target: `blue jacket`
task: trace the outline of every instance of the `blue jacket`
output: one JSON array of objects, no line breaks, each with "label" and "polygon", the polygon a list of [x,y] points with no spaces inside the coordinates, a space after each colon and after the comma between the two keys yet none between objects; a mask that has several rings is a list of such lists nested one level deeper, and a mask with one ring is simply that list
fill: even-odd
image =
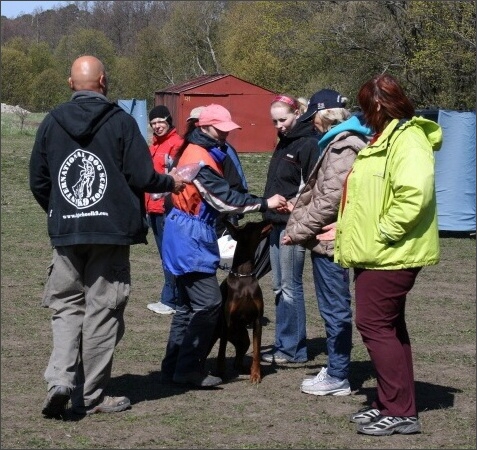
[{"label": "blue jacket", "polygon": [[233,190],[223,176],[223,164],[226,154],[226,149],[220,146],[212,139],[196,128],[189,137],[190,143],[180,157],[177,166],[201,161],[205,163],[192,183],[187,185],[181,193],[171,195],[173,206],[165,218],[163,241],[163,261],[166,269],[175,275],[181,275],[192,272],[211,273],[216,273],[220,261],[220,257],[215,226],[217,218],[220,212],[233,213],[262,212],[267,210],[267,200],[254,195]]}]

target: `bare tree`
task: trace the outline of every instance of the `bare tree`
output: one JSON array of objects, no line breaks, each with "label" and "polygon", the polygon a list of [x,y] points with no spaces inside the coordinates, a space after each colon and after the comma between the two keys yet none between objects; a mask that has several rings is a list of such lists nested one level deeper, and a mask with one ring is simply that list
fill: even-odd
[{"label": "bare tree", "polygon": [[22,108],[18,105],[17,105],[13,108],[13,112],[20,120],[20,133],[23,133],[24,124],[27,117],[30,113],[30,112]]},{"label": "bare tree", "polygon": [[[174,9],[171,19],[166,26],[168,35],[174,41],[175,47],[173,48],[180,50],[182,58],[186,57],[189,67],[187,76],[193,76],[216,72],[221,72],[221,68],[220,63],[217,57],[216,47],[217,43],[217,30],[224,11],[224,2],[216,1],[203,1],[199,2],[191,1],[175,2]],[[183,63],[177,65],[185,67]]]}]

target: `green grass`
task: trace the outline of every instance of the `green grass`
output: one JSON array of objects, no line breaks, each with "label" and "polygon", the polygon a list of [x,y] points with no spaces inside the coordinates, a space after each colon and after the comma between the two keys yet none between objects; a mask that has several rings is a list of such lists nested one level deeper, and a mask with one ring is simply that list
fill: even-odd
[{"label": "green grass", "polygon": [[[375,439],[358,435],[347,419],[348,414],[360,408],[375,391],[375,377],[366,351],[355,329],[350,380],[354,394],[348,397],[315,397],[299,393],[299,385],[303,377],[316,373],[326,361],[323,325],[316,306],[309,257],[305,263],[304,276],[310,361],[303,365],[275,367],[264,365],[264,378],[260,386],[251,386],[246,378],[230,379],[220,390],[196,391],[164,386],[159,383],[160,362],[163,356],[171,318],[155,315],[146,309],[146,304],[157,297],[162,281],[154,240],[149,236],[150,244],[134,246],[131,253],[132,293],[126,312],[126,333],[116,350],[111,386],[114,392],[129,395],[134,405],[130,412],[107,415],[98,415],[77,421],[44,420],[39,412],[47,389],[43,375],[51,350],[50,311],[40,307],[47,266],[52,255],[46,229],[46,217],[31,195],[28,185],[28,163],[35,133],[4,132],[4,122],[16,120],[3,114],[1,152],[1,242],[2,260],[1,347],[2,419],[1,436],[2,448],[278,448],[392,448],[447,449],[476,448],[475,323],[475,239],[441,238],[441,264],[423,270],[409,296],[407,314],[415,361],[416,389],[424,433],[414,436],[395,436]],[[262,195],[270,154],[240,154],[252,193]],[[271,345],[274,333],[274,307],[270,276],[260,280],[265,299],[265,316],[271,321],[263,330],[262,348]],[[228,345],[227,351],[230,366],[233,353]],[[213,368],[216,352],[212,352],[209,362]]]},{"label": "green grass", "polygon": [[11,113],[2,113],[1,116],[1,137],[12,136],[34,136],[39,124],[46,114],[43,113],[31,113],[26,116],[23,124],[23,128],[22,130],[21,118],[17,114]]}]

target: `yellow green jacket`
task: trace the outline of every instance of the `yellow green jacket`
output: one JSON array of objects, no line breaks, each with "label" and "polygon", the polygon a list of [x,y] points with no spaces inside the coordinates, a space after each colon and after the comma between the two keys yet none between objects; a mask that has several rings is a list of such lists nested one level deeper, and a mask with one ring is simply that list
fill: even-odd
[{"label": "yellow green jacket", "polygon": [[344,267],[354,267],[383,270],[392,270],[433,265],[439,263],[439,243],[434,176],[434,152],[440,149],[442,142],[442,129],[437,123],[420,117],[414,117],[403,124],[396,119],[391,122],[376,141],[359,152],[347,180],[345,191],[338,215],[334,260]]}]

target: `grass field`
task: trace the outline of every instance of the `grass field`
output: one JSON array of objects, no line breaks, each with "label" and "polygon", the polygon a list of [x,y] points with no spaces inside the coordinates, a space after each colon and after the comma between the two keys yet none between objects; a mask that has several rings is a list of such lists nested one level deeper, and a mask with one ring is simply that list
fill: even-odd
[{"label": "grass field", "polygon": [[[348,422],[348,414],[362,407],[374,395],[375,377],[366,351],[355,329],[350,381],[353,392],[349,397],[316,397],[300,393],[299,386],[303,377],[317,373],[326,362],[324,329],[318,313],[308,257],[304,270],[309,360],[306,364],[275,366],[263,364],[264,379],[259,386],[251,386],[246,376],[232,377],[218,389],[209,391],[193,390],[160,384],[160,362],[163,356],[171,318],[157,315],[146,309],[146,303],[156,300],[162,281],[156,247],[151,236],[149,245],[134,246],[132,250],[132,293],[126,312],[126,334],[118,346],[114,362],[111,395],[126,395],[132,400],[133,408],[123,413],[100,415],[79,419],[72,416],[63,421],[43,419],[40,410],[47,390],[43,375],[51,349],[50,311],[39,306],[51,252],[46,227],[46,217],[34,200],[28,188],[28,164],[36,127],[42,115],[28,117],[25,132],[20,135],[14,118],[2,113],[1,164],[1,295],[1,449],[177,448],[200,449],[238,448],[245,449],[285,448],[412,449],[476,449],[476,328],[475,305],[476,283],[476,243],[474,239],[441,238],[441,264],[422,270],[408,299],[407,316],[414,353],[417,399],[423,431],[419,435],[376,438],[356,434],[355,427]],[[241,157],[252,193],[262,194],[269,154],[243,154]],[[269,274],[260,281],[265,297],[265,315],[269,322],[264,328],[262,346],[265,351],[272,344],[274,333],[274,307]],[[209,360],[210,368],[214,366],[216,353],[214,348]],[[231,375],[232,352],[228,346],[229,375]]]}]

